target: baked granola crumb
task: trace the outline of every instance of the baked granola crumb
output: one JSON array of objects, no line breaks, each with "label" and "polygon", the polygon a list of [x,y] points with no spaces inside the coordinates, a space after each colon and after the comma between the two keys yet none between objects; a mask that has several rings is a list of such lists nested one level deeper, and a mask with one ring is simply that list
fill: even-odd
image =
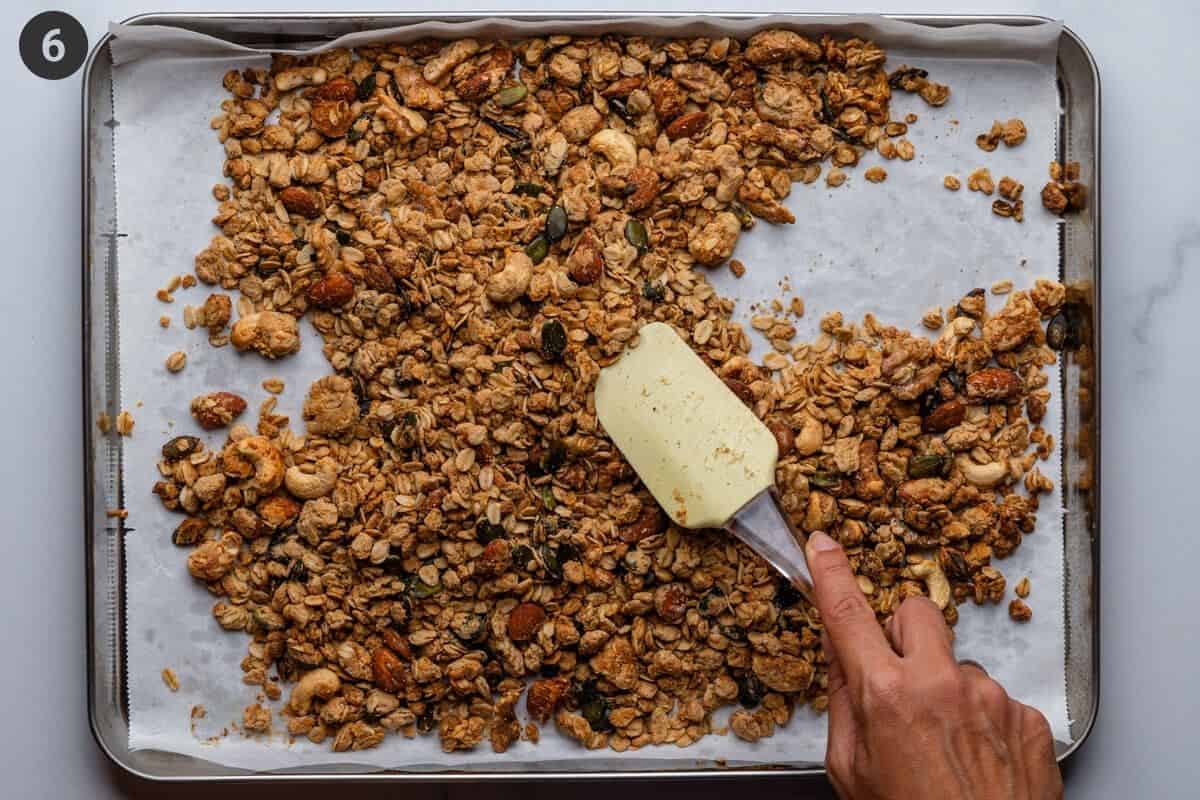
[{"label": "baked granola crumb", "polygon": [[1032,609],[1022,600],[1018,598],[1011,601],[1008,608],[1010,618],[1019,623],[1029,622],[1033,615]]},{"label": "baked granola crumb", "polygon": [[165,366],[168,371],[173,373],[177,373],[183,370],[186,365],[187,358],[186,353],[177,350],[169,355],[165,362]]},{"label": "baked granola crumb", "polygon": [[1006,279],[994,282],[990,288],[991,293],[995,295],[1005,295],[1012,291],[1013,287],[1013,281]]},{"label": "baked granola crumb", "polygon": [[96,425],[101,434],[108,434],[112,428],[112,420],[107,412],[100,412],[97,416],[96,421]]},{"label": "baked granola crumb", "polygon": [[728,263],[730,271],[736,278],[740,278],[744,276],[746,272],[746,267],[739,259],[730,259]]},{"label": "baked granola crumb", "polygon": [[171,320],[169,316],[163,315],[159,317],[159,326],[165,329],[169,327]]},{"label": "baked granola crumb", "polygon": [[1023,184],[1008,176],[1003,176],[1000,180],[997,189],[1000,195],[1004,198],[1011,201],[1015,201],[1020,198],[1024,188]]},{"label": "baked granola crumb", "polygon": [[258,703],[244,707],[242,721],[242,730],[249,735],[259,735],[269,733],[272,725],[272,715],[270,709]]},{"label": "baked granola crumb", "polygon": [[281,378],[275,377],[264,379],[265,380],[261,384],[264,390],[276,395],[281,394],[285,388],[285,383]]},{"label": "baked granola crumb", "polygon": [[126,410],[122,410],[118,415],[116,421],[116,429],[119,434],[126,437],[131,436],[135,423],[133,416]]},{"label": "baked granola crumb", "polygon": [[170,667],[162,669],[161,676],[163,682],[172,693],[177,692],[180,686],[178,679],[174,670]]},{"label": "baked granola crumb", "polygon": [[991,195],[995,187],[989,168],[981,167],[972,172],[968,177],[967,187],[971,191],[980,192],[986,195]]},{"label": "baked granola crumb", "polygon": [[1042,205],[1048,210],[1059,215],[1083,209],[1086,205],[1087,189],[1079,180],[1080,170],[1079,162],[1069,162],[1065,167],[1057,162],[1051,162],[1049,170],[1051,179],[1043,188],[1041,192]]},{"label": "baked granola crumb", "polygon": [[1031,580],[1027,577],[1023,577],[1014,588],[1015,593],[1019,598],[1023,599],[1029,596],[1031,589]]},{"label": "baked granola crumb", "polygon": [[864,173],[864,177],[869,181],[875,183],[880,183],[887,179],[887,172],[881,167],[876,166],[867,169]]},{"label": "baked granola crumb", "polygon": [[952,191],[958,191],[961,187],[961,183],[960,179],[952,175],[946,175],[943,179],[943,187]]},{"label": "baked granola crumb", "polygon": [[1006,146],[1013,147],[1019,145],[1026,139],[1027,133],[1026,127],[1022,120],[1013,118],[1003,122],[995,120],[988,132],[977,136],[976,143],[979,148],[989,152],[994,151],[1002,140]]}]

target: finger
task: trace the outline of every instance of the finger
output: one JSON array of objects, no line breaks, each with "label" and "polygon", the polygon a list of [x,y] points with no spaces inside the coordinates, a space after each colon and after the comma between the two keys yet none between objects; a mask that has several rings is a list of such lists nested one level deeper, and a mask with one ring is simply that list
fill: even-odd
[{"label": "finger", "polygon": [[1039,793],[1033,796],[1042,800],[1061,800],[1064,793],[1061,772],[1056,759],[1054,739],[1049,725],[1044,716],[1034,708],[1022,705],[1023,715],[1023,746],[1029,785],[1038,787]]},{"label": "finger", "polygon": [[825,762],[827,771],[842,797],[850,797],[844,791],[843,782],[851,770],[854,751],[856,744],[857,726],[851,701],[851,694],[846,682],[845,675],[827,634],[822,633],[822,642],[828,669],[828,735]]},{"label": "finger", "polygon": [[1009,706],[1008,742],[1011,752],[1017,754],[1015,765],[1019,773],[1020,785],[1036,788],[1029,796],[1043,800],[1061,797],[1061,780],[1055,758],[1053,739],[1048,724],[1043,716],[1035,709],[1010,699]]},{"label": "finger", "polygon": [[1018,704],[1021,711],[1021,727],[1024,746],[1030,754],[1031,758],[1043,764],[1053,764],[1057,773],[1056,757],[1054,747],[1054,741],[1049,724],[1044,716],[1036,709],[1028,705]]},{"label": "finger", "polygon": [[958,662],[961,669],[967,670],[971,670],[975,673],[982,673],[983,677],[990,677],[990,676],[986,669],[979,663],[970,659],[960,659]]},{"label": "finger", "polygon": [[1011,711],[1019,705],[1012,701],[1001,684],[990,677],[983,669],[970,665],[959,666],[966,683],[967,691],[978,705],[993,722],[1002,728],[1015,729],[1020,727],[1015,720],[1005,725]]},{"label": "finger", "polygon": [[947,625],[941,612],[934,603],[923,597],[909,597],[902,603],[892,619],[889,632],[892,644],[898,654],[905,658],[914,659],[929,665],[948,665],[953,663],[953,653]]},{"label": "finger", "polygon": [[862,678],[873,668],[893,660],[895,656],[862,593],[842,548],[824,533],[816,532],[809,539],[807,547],[807,560],[812,573],[817,606],[848,684],[855,689],[862,685]]}]

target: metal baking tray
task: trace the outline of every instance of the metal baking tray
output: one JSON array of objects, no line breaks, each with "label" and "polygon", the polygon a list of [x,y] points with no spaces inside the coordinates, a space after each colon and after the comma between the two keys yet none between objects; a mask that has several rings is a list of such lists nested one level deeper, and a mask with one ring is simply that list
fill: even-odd
[{"label": "metal baking tray", "polygon": [[[88,647],[87,664],[89,722],[96,744],[115,765],[142,778],[163,781],[212,781],[352,779],[366,781],[479,781],[536,779],[701,778],[764,778],[823,774],[821,765],[785,768],[628,770],[615,771],[463,772],[347,771],[328,766],[301,773],[260,773],[234,769],[200,759],[160,751],[129,751],[125,658],[123,521],[107,517],[106,510],[124,506],[121,476],[122,442],[115,432],[101,435],[94,420],[104,410],[115,420],[120,396],[117,340],[121,299],[117,293],[116,240],[122,235],[117,215],[113,139],[112,66],[108,34],[98,42],[85,67],[83,86],[83,371],[86,379],[83,406]],[[1097,714],[1099,692],[1100,462],[1099,331],[1100,263],[1100,84],[1096,63],[1081,38],[1065,27],[1058,50],[1059,122],[1059,160],[1080,162],[1080,178],[1089,188],[1088,208],[1066,220],[1061,241],[1060,275],[1085,310],[1084,348],[1064,357],[1060,390],[1064,399],[1063,447],[1064,545],[1066,571],[1066,679],[1071,741],[1056,743],[1059,761],[1071,756],[1089,735]],[[460,21],[499,16],[552,23],[605,18],[610,15],[587,13],[432,14],[404,13],[205,13],[148,13],[125,20],[127,24],[176,26],[257,47],[286,47],[334,38],[343,34],[433,20]],[[1023,27],[1047,20],[1035,16],[905,15],[894,18],[942,29],[981,22]],[[702,14],[717,19],[742,19],[763,14]],[[681,16],[650,12],[639,16]]]}]

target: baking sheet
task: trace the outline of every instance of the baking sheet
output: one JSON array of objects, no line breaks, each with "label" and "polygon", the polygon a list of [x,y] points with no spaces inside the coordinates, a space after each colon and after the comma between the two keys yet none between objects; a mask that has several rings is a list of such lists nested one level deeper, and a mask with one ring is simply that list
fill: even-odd
[{"label": "baking sheet", "polygon": [[[280,732],[270,739],[247,739],[231,728],[256,691],[239,683],[247,637],[221,632],[209,612],[215,599],[188,577],[181,552],[168,541],[177,519],[148,492],[162,440],[185,432],[218,444],[222,438],[200,431],[186,411],[192,395],[222,387],[259,401],[263,377],[281,376],[289,383],[279,408],[296,420],[308,383],[329,371],[313,328],[304,322],[301,354],[277,364],[209,346],[203,332],[181,326],[181,305],[202,303],[207,289],[179,290],[171,307],[155,301],[154,294],[174,274],[190,273],[193,257],[215,233],[210,187],[221,180],[222,151],[207,123],[226,96],[219,79],[228,68],[267,63],[248,49],[170,27],[113,26],[114,91],[119,228],[122,400],[139,424],[124,446],[124,476],[131,531],[126,537],[128,680],[131,747],[185,753],[235,767],[264,770],[336,764],[415,769],[604,769],[674,767],[820,762],[824,752],[825,720],[804,708],[776,736],[753,745],[728,737],[709,736],[684,751],[668,745],[631,753],[587,752],[547,727],[539,746],[519,743],[500,756],[487,749],[447,757],[434,736],[411,740],[391,736],[375,751],[338,754],[303,740],[289,745]],[[866,156],[841,189],[796,185],[787,201],[798,224],[776,228],[762,223],[740,240],[736,255],[749,269],[741,281],[722,268],[709,276],[722,294],[739,299],[737,317],[748,320],[752,303],[799,294],[808,306],[800,335],[813,336],[821,314],[839,309],[852,321],[869,311],[886,323],[916,327],[925,307],[951,304],[968,289],[1008,277],[1022,289],[1037,277],[1058,275],[1057,220],[1037,207],[1036,190],[1054,153],[1057,106],[1054,60],[1061,26],[968,26],[944,32],[875,17],[729,20],[695,18],[563,23],[553,30],[583,33],[603,30],[680,35],[748,32],[778,25],[813,32],[832,30],[870,36],[889,49],[889,67],[917,63],[955,91],[948,105],[934,110],[908,94],[893,98],[894,119],[911,110],[922,118],[908,131],[918,157],[909,163]],[[957,652],[985,664],[1015,697],[1044,711],[1058,739],[1069,740],[1066,705],[1061,498],[1057,491],[1042,502],[1037,531],[1001,567],[1011,582],[1031,576],[1034,621],[1021,627],[1006,620],[1006,606],[962,608]],[[1032,186],[1025,224],[993,216],[987,196],[940,188],[943,174],[965,175],[983,164]],[[515,37],[548,30],[548,23],[490,20],[474,23],[435,23],[347,36],[322,48],[385,38],[476,35]],[[974,135],[1013,115],[1024,119],[1030,131],[1025,145],[984,153],[974,146]],[[161,366],[167,354],[178,349],[189,353],[188,369],[171,376]],[[890,174],[882,185],[867,184],[861,173],[878,163]],[[180,675],[180,692],[168,692],[159,675],[169,665]],[[1060,431],[1061,398],[1054,396],[1044,426]],[[193,726],[189,714],[198,703],[208,714]],[[165,332],[157,324],[164,312],[175,320]],[[1042,471],[1060,475],[1057,455]]]}]

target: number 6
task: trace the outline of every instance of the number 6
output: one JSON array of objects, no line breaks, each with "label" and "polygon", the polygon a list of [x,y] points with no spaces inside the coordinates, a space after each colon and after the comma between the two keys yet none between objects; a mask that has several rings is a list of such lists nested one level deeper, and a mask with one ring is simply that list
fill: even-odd
[{"label": "number 6", "polygon": [[65,47],[62,41],[58,37],[61,33],[61,28],[53,28],[46,33],[42,40],[42,55],[45,60],[52,63],[56,63],[62,60],[65,55]]}]

